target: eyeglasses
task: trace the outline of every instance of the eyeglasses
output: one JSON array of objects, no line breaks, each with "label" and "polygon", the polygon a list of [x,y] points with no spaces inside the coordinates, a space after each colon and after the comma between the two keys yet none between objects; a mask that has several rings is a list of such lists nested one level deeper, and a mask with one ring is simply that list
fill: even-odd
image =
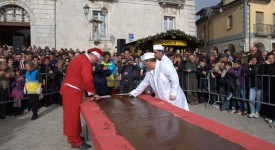
[{"label": "eyeglasses", "polygon": [[1,57],[0,55],[0,59],[5,59],[5,57]]}]

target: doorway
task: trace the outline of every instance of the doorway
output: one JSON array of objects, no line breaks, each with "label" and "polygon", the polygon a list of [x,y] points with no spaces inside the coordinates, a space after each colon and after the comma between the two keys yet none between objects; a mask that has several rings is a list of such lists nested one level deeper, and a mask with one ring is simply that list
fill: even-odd
[{"label": "doorway", "polygon": [[[15,5],[7,5],[0,7],[0,45],[6,45],[11,46],[20,45],[21,48],[30,46],[31,42],[30,31],[30,16],[27,11],[23,8],[19,6]],[[19,38],[14,38],[19,36],[21,40],[18,41]]]},{"label": "doorway", "polygon": [[13,41],[13,37],[16,36],[21,36],[23,37],[23,41],[22,46],[29,47],[31,43],[30,38],[30,27],[29,23],[23,23],[25,24],[19,23],[6,23],[0,22],[0,41],[1,45],[6,45],[13,46],[13,43],[16,41]]}]

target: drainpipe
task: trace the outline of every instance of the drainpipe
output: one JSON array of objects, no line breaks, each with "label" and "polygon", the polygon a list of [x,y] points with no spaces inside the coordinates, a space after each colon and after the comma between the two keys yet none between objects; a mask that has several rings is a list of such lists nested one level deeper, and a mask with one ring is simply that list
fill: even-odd
[{"label": "drainpipe", "polygon": [[242,13],[243,17],[242,18],[242,25],[243,23],[242,32],[242,37],[243,47],[243,51],[246,51],[246,45],[247,31],[248,33],[247,28],[247,18],[248,20],[247,15],[247,0],[244,0],[244,3],[241,5],[243,6]]},{"label": "drainpipe", "polygon": [[[251,47],[251,43],[250,45],[251,41],[251,35],[250,37],[251,29],[250,24],[251,20],[250,13],[251,12],[250,7],[250,3],[249,5],[250,1],[251,0],[247,0],[247,4],[249,12],[248,13],[248,18],[249,16],[248,21],[248,26],[249,30],[248,28],[249,33],[248,31],[249,44],[249,48]],[[246,10],[246,12],[247,12],[247,11]]]},{"label": "drainpipe", "polygon": [[57,0],[55,0],[55,2],[54,6],[55,4],[54,8],[55,6],[54,11],[54,25],[55,39],[55,44],[54,45],[55,49],[57,49],[56,45],[57,39],[57,35],[56,30],[57,32],[56,27],[56,10],[57,12],[56,6]]}]

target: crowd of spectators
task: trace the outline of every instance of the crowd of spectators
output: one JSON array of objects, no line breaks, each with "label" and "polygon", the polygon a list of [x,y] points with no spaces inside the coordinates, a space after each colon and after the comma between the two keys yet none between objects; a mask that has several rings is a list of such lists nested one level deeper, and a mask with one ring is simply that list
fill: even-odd
[{"label": "crowd of spectators", "polygon": [[[267,114],[266,121],[271,123],[275,118],[275,111],[274,107],[275,101],[274,89],[275,77],[274,66],[275,68],[274,59],[275,51],[261,51],[256,46],[252,46],[248,52],[243,52],[233,53],[230,49],[226,49],[220,52],[216,46],[209,54],[207,51],[197,51],[192,54],[181,54],[171,55],[170,59],[174,62],[174,65],[178,71],[180,81],[183,88],[187,93],[187,99],[190,105],[196,105],[210,99],[210,102],[215,104],[220,98],[220,103],[217,103],[214,107],[220,108],[221,111],[227,110],[228,112],[238,114],[252,118],[259,118],[260,110],[262,114]],[[269,105],[263,105],[263,109],[261,109],[262,103],[266,103]]]},{"label": "crowd of spectators", "polygon": [[[235,53],[229,49],[220,52],[216,46],[210,51],[199,50],[194,52],[178,53],[174,53],[170,51],[166,54],[172,61],[178,73],[181,86],[186,93],[189,105],[196,105],[210,99],[212,104],[220,99],[222,102],[214,107],[219,107],[221,111],[227,110],[232,113],[240,114],[252,118],[259,118],[260,112],[267,115],[266,121],[271,122],[275,119],[274,112],[274,106],[266,105],[261,110],[261,102],[275,105],[274,98],[274,81],[275,68],[274,59],[275,51],[261,51],[254,46],[247,52],[241,52]],[[0,46],[0,74],[1,78],[0,83],[1,92],[0,117],[5,119],[5,112],[9,115],[17,115],[26,112],[30,109],[26,96],[15,91],[22,90],[25,81],[23,76],[26,70],[24,62],[31,61],[35,64],[35,68],[41,72],[43,80],[43,93],[57,93],[42,95],[40,98],[40,106],[47,107],[54,103],[62,104],[60,95],[58,93],[60,87],[69,62],[78,55],[85,52],[78,49],[66,49],[62,48],[58,50],[47,47],[43,48],[33,46],[25,48],[21,51],[13,51],[13,49],[5,46]],[[94,83],[98,94],[101,95],[112,94],[113,92],[128,93],[136,86],[144,76],[146,71],[140,57],[144,51],[139,50],[133,53],[128,50],[120,53],[121,54],[105,52],[102,60],[93,66]],[[260,75],[268,75],[268,79],[264,77]],[[9,103],[2,103],[11,100],[13,100]],[[210,98],[208,92],[211,92]]]},{"label": "crowd of spectators", "polygon": [[42,79],[42,86],[44,95],[41,93],[39,97],[40,101],[40,107],[43,106],[48,107],[54,103],[61,104],[61,98],[58,92],[60,88],[62,81],[66,71],[66,68],[71,59],[81,53],[78,49],[74,50],[70,49],[62,49],[58,52],[55,48],[50,50],[47,46],[42,49],[39,47],[34,46],[15,51],[12,47],[4,46],[0,46],[0,95],[1,99],[0,104],[0,116],[3,120],[7,115],[12,115],[16,116],[27,112],[31,109],[29,101],[26,97],[26,94],[23,94],[25,82],[26,82],[24,77],[27,70],[26,67],[26,62],[30,61],[33,62],[35,68],[41,73]]}]

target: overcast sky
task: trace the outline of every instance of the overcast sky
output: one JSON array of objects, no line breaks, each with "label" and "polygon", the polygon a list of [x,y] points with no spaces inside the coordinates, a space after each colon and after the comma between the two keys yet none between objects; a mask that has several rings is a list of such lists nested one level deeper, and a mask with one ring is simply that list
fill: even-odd
[{"label": "overcast sky", "polygon": [[213,6],[219,3],[221,0],[196,0],[196,12],[197,12],[201,9],[205,7],[212,6]]}]

